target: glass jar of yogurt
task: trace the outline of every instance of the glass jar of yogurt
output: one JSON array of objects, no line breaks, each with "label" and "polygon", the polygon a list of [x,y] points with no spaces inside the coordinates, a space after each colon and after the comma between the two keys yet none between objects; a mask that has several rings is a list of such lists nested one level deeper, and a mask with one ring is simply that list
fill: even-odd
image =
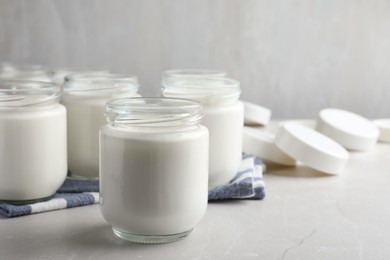
[{"label": "glass jar of yogurt", "polygon": [[163,98],[127,98],[108,101],[106,115],[108,124],[102,127],[100,133],[100,200],[101,212],[108,223],[112,225],[114,233],[121,238],[135,242],[146,243],[159,243],[175,241],[188,235],[196,224],[200,221],[206,211],[208,198],[208,130],[199,124],[202,117],[201,104],[192,100]]},{"label": "glass jar of yogurt", "polygon": [[161,94],[165,97],[186,98],[200,101],[203,105],[203,110],[204,116],[201,123],[208,128],[210,137],[209,168],[209,188],[211,188],[228,183],[237,173],[240,165],[242,154],[242,137],[244,114],[243,104],[238,100],[241,92],[239,82],[235,80],[222,77],[175,77],[177,78],[162,79],[162,85]]},{"label": "glass jar of yogurt", "polygon": [[15,203],[29,203],[50,198],[65,180],[67,172],[66,127],[66,108],[59,103],[61,87],[52,83],[28,81],[0,81],[0,200]]},{"label": "glass jar of yogurt", "polygon": [[131,97],[140,96],[137,93],[139,85],[136,76],[126,75],[120,75],[108,73],[88,73],[84,74],[74,74],[67,76],[63,86],[63,92],[62,103],[67,108],[68,114],[67,118],[68,122],[68,166],[73,176],[77,176],[85,178],[98,178],[99,174],[99,128],[106,123],[104,114],[106,102],[110,99],[122,97]]}]

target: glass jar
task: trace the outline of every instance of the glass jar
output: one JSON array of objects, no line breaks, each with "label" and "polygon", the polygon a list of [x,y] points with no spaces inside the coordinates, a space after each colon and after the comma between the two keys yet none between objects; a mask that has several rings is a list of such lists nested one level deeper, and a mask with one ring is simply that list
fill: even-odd
[{"label": "glass jar", "polygon": [[68,110],[68,166],[73,176],[77,176],[90,179],[99,177],[99,128],[106,123],[104,114],[105,110],[105,105],[107,101],[114,98],[140,96],[137,94],[138,88],[137,76],[120,75],[107,73],[103,74],[98,74],[93,73],[89,74],[75,74],[67,76],[64,84],[62,102]]},{"label": "glass jar", "polygon": [[204,116],[201,123],[208,128],[210,137],[209,168],[209,188],[211,188],[228,183],[237,173],[240,165],[242,153],[242,137],[244,114],[243,104],[238,100],[241,92],[239,82],[232,79],[217,77],[191,77],[187,78],[183,77],[174,79],[167,81],[163,79],[162,83],[163,86],[161,92],[164,97],[186,98],[200,101],[203,105],[203,110]]},{"label": "glass jar", "polygon": [[51,82],[47,68],[41,65],[26,65],[20,66],[3,64],[0,68],[0,80],[23,80],[32,81]]},{"label": "glass jar", "polygon": [[51,197],[65,180],[67,172],[66,127],[66,108],[59,103],[61,89],[57,84],[29,81],[0,81],[0,200],[15,203],[27,203],[46,199]]},{"label": "glass jar", "polygon": [[206,211],[208,198],[208,130],[199,124],[202,117],[200,103],[191,100],[160,98],[129,98],[112,100],[108,102],[106,115],[108,124],[102,127],[100,133],[100,201],[101,211],[106,221],[112,225],[114,233],[121,238],[135,242],[148,243],[159,243],[175,241],[188,235],[196,224],[200,221]]}]

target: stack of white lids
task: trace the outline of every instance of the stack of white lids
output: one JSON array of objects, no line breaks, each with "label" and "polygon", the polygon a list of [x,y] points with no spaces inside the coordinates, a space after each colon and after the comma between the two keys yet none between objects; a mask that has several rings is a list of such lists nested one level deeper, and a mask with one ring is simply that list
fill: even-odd
[{"label": "stack of white lids", "polygon": [[245,126],[243,133],[243,151],[247,153],[253,154],[260,158],[264,160],[283,165],[293,166],[296,165],[296,160],[289,156],[277,147],[274,142],[275,138],[275,134],[256,128]]},{"label": "stack of white lids", "polygon": [[271,116],[271,110],[262,106],[257,105],[246,101],[241,101],[244,105],[244,112],[245,110],[244,119],[244,124],[247,125],[260,125],[264,126],[268,124],[270,122]]},{"label": "stack of white lids", "polygon": [[[347,163],[349,154],[347,150],[366,151],[372,148],[378,140],[379,133],[378,126],[381,131],[381,140],[386,141],[390,141],[390,120],[379,120],[372,122],[359,115],[340,109],[328,108],[320,111],[316,122],[311,121],[293,120],[287,121],[280,124],[277,130],[276,135],[268,132],[261,128],[245,125],[243,133],[243,151],[247,153],[251,153],[264,160],[288,166],[294,166],[298,161],[312,168],[325,173],[332,174],[338,174],[342,172]],[[255,104],[250,104],[250,118],[253,119],[256,110],[259,114],[262,109],[257,109]],[[257,120],[257,125],[265,125],[263,121]],[[254,120],[248,120],[252,126]]]}]

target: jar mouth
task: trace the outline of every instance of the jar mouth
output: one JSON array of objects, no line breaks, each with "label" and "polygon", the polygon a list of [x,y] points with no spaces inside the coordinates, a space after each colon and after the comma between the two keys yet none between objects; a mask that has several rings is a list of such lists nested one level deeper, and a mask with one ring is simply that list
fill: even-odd
[{"label": "jar mouth", "polygon": [[16,65],[11,63],[7,63],[5,64],[1,64],[0,67],[0,71],[6,70],[7,71],[21,71],[30,72],[43,71],[47,71],[47,67],[43,65],[34,64],[26,65]]},{"label": "jar mouth", "polygon": [[197,78],[180,78],[164,81],[162,83],[163,86],[162,91],[162,95],[169,97],[182,98],[195,99],[204,103],[224,102],[230,102],[238,100],[241,93],[240,85],[239,81],[227,78],[209,77],[199,77]]},{"label": "jar mouth", "polygon": [[107,70],[103,70],[82,68],[68,68],[62,67],[64,68],[60,68],[52,69],[50,72],[51,77],[54,83],[55,82],[59,82],[63,83],[64,82],[66,77],[75,74],[98,74],[96,75],[103,74],[107,74],[110,72]]},{"label": "jar mouth", "polygon": [[108,123],[113,126],[124,127],[150,127],[154,128],[186,126],[198,125],[203,115],[201,112],[203,106],[199,102],[192,100],[174,98],[154,97],[135,97],[133,98],[122,98],[110,100],[106,104],[106,111],[105,115]]},{"label": "jar mouth", "polygon": [[45,66],[41,65],[23,65],[19,66],[10,64],[9,65],[5,65],[3,64],[0,68],[0,78],[3,80],[23,80],[28,81],[32,80],[50,82],[49,74],[48,70]]},{"label": "jar mouth", "polygon": [[31,81],[13,80],[15,81],[0,81],[0,107],[19,107],[34,106],[45,105],[58,102],[60,98],[61,93],[61,89],[59,85],[52,83],[47,82]]},{"label": "jar mouth", "polygon": [[220,70],[216,70],[196,69],[175,69],[173,70],[168,70],[163,72],[162,77],[163,80],[172,77],[176,78],[189,77],[193,78],[202,77],[226,77],[227,72]]},{"label": "jar mouth", "polygon": [[64,89],[64,93],[81,94],[79,95],[86,94],[88,95],[90,92],[94,92],[95,95],[97,91],[101,94],[105,94],[113,92],[127,92],[125,91],[137,92],[139,87],[138,78],[134,75],[128,75],[116,74],[105,72],[89,72],[87,73],[76,73],[65,76]]}]

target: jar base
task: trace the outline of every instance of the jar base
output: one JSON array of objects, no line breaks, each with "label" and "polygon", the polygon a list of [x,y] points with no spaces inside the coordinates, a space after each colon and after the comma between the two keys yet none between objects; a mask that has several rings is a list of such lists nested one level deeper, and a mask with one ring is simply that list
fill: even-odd
[{"label": "jar base", "polygon": [[54,194],[47,197],[35,199],[27,200],[6,200],[0,199],[0,203],[4,203],[16,205],[23,205],[36,203],[45,201],[49,200],[54,197]]},{"label": "jar base", "polygon": [[182,239],[189,235],[192,231],[192,229],[189,230],[181,233],[176,234],[164,235],[142,235],[129,233],[118,229],[114,227],[113,226],[113,231],[116,236],[125,240],[132,242],[146,244],[157,244],[174,242]]}]

